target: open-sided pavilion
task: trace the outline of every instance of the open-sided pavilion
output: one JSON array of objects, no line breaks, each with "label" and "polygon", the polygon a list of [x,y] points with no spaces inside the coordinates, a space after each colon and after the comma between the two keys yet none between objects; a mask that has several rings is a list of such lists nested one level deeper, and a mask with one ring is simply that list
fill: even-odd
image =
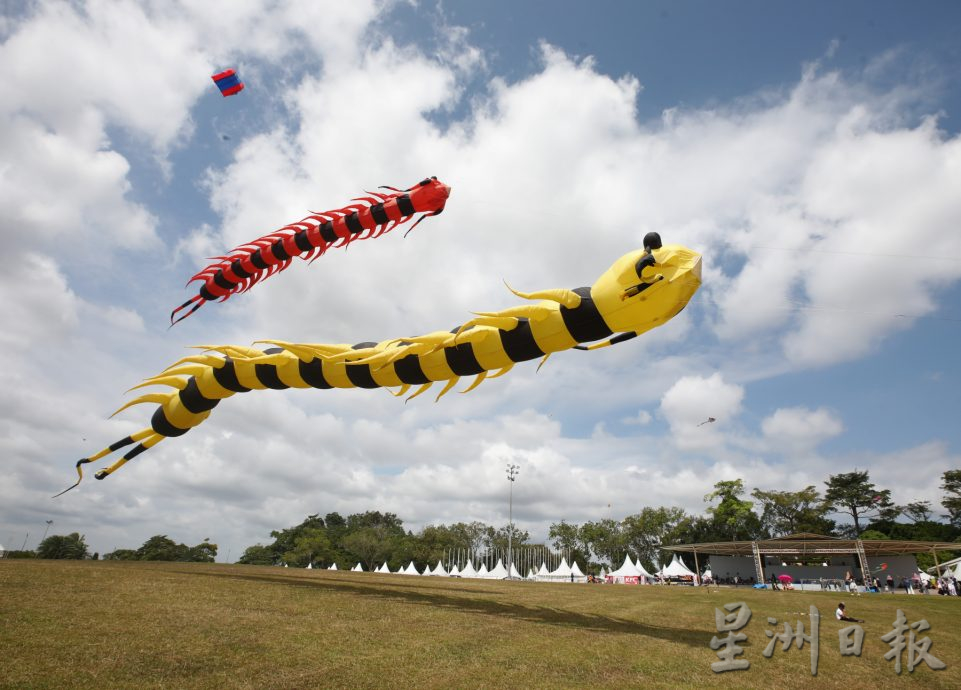
[{"label": "open-sided pavilion", "polygon": [[696,569],[700,572],[698,556],[714,555],[748,557],[753,558],[756,582],[765,582],[764,563],[766,556],[776,556],[784,560],[808,559],[812,557],[853,556],[857,558],[863,578],[868,578],[871,572],[868,563],[868,557],[882,557],[931,553],[938,564],[938,551],[961,551],[961,544],[946,542],[846,539],[808,533],[798,533],[787,536],[762,540],[717,542],[667,546],[662,548],[675,552],[694,553]]}]

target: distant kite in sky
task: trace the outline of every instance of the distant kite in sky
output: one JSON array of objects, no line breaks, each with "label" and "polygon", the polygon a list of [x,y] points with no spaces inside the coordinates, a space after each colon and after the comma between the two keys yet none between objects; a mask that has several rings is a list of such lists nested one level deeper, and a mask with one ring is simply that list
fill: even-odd
[{"label": "distant kite in sky", "polygon": [[212,79],[216,84],[224,97],[235,95],[244,89],[244,83],[240,81],[233,69],[228,69],[212,76]]},{"label": "distant kite in sky", "polygon": [[[188,283],[199,281],[203,283],[198,294],[171,312],[171,326],[191,315],[207,301],[226,300],[233,294],[247,291],[258,282],[287,268],[295,256],[311,262],[331,247],[343,247],[356,240],[380,237],[399,225],[407,222],[417,213],[425,213],[411,227],[408,232],[427,216],[437,216],[444,210],[451,188],[431,176],[405,191],[385,186],[393,192],[389,194],[366,192],[369,196],[353,199],[356,203],[334,210],[313,213],[299,222],[293,223],[251,242],[235,248],[226,256],[214,257],[214,262],[192,277]],[[176,313],[193,304],[192,308],[175,320]]]},{"label": "distant kite in sky", "polygon": [[[168,390],[145,394],[123,405],[118,412],[143,402],[157,404],[148,426],[75,463],[81,483],[82,467],[128,445],[135,446],[112,465],[95,473],[97,479],[105,478],[133,458],[167,438],[180,436],[205,421],[221,400],[251,390],[299,388],[400,388],[394,395],[403,395],[413,386],[417,386],[409,401],[437,383],[444,382],[437,400],[454,387],[462,376],[477,376],[463,392],[469,392],[485,380],[507,373],[517,363],[541,358],[541,365],[553,353],[570,349],[593,350],[624,342],[667,322],[685,307],[700,286],[701,255],[680,245],[663,245],[654,232],[657,241],[621,257],[590,287],[545,290],[529,293],[510,290],[521,299],[534,301],[495,312],[475,312],[475,316],[456,328],[379,342],[348,344],[300,344],[269,340],[267,349],[228,345],[200,347],[204,353],[185,357],[158,375],[134,387],[165,386]],[[438,294],[450,287],[438,285]]]},{"label": "distant kite in sky", "polygon": [[716,419],[712,417],[708,417],[708,419],[702,422],[697,425],[698,427],[704,425],[704,424],[713,423],[717,420]]}]

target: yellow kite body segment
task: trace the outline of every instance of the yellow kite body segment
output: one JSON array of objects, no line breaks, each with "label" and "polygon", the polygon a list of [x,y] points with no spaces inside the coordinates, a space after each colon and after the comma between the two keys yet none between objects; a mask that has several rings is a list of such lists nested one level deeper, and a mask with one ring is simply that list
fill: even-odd
[{"label": "yellow kite body segment", "polygon": [[485,380],[507,373],[516,363],[541,358],[569,349],[591,350],[628,340],[668,321],[684,308],[700,286],[701,255],[680,245],[661,245],[659,236],[649,249],[632,251],[619,259],[589,288],[553,289],[527,293],[510,290],[526,302],[498,312],[476,312],[474,317],[453,330],[378,342],[351,344],[299,344],[276,341],[260,341],[272,347],[261,349],[239,346],[203,346],[201,354],[185,357],[160,374],[135,387],[164,386],[170,390],[145,394],[127,403],[119,411],[141,403],[158,404],[148,427],[76,463],[78,474],[82,480],[82,465],[99,460],[114,451],[134,443],[138,444],[112,465],[95,473],[99,480],[165,438],[179,436],[203,422],[222,399],[251,390],[298,388],[398,388],[398,397],[414,387],[412,399],[436,383],[444,383],[437,400],[464,376],[477,377],[464,393]]}]

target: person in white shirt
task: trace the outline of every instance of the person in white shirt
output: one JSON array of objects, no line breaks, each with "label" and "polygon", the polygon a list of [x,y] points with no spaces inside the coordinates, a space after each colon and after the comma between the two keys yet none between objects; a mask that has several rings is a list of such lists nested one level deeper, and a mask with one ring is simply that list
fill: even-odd
[{"label": "person in white shirt", "polygon": [[864,622],[863,620],[854,618],[847,616],[845,609],[845,605],[843,602],[839,604],[835,614],[837,620],[841,621],[845,621],[856,622],[860,623]]}]

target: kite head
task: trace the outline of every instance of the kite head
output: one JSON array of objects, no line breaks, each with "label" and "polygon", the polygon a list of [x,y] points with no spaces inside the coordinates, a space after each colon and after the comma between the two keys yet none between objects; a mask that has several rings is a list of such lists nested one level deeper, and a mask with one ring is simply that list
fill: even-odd
[{"label": "kite head", "polygon": [[404,234],[405,238],[424,218],[439,215],[444,210],[451,188],[438,180],[435,176],[423,180],[409,189],[405,190],[409,195],[410,202],[415,212],[424,213]]},{"label": "kite head", "polygon": [[701,254],[680,245],[662,245],[649,251],[654,261],[642,261],[648,251],[637,250],[622,257],[603,274],[591,288],[591,296],[604,318],[607,325],[613,332],[641,334],[668,321],[683,309],[701,285]]},{"label": "kite head", "polygon": [[649,251],[662,248],[662,241],[658,232],[648,232],[643,239],[643,245],[645,250]]},{"label": "kite head", "polygon": [[429,213],[433,215],[439,215],[443,210],[451,191],[449,186],[441,182],[435,177],[425,179],[410,189],[411,199],[416,211]]}]

